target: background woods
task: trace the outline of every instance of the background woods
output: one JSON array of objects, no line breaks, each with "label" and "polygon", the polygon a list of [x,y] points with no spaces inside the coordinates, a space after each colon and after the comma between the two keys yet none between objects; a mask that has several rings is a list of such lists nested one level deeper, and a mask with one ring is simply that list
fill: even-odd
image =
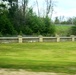
[{"label": "background woods", "polygon": [[[70,18],[66,21],[62,21],[57,17],[56,16],[55,21],[52,21],[52,16],[54,9],[54,4],[53,0],[47,0],[43,1],[45,2],[45,8],[46,6],[45,12],[42,12],[46,15],[41,16],[41,12],[39,8],[39,4],[37,0],[36,1],[37,8],[38,12],[38,16],[37,13],[34,12],[33,7],[34,6],[29,7],[28,2],[29,4],[29,0],[21,0],[21,2],[19,5],[19,0],[2,0],[0,3],[0,36],[4,36],[15,35],[37,35],[50,36],[54,36],[55,34],[62,35],[71,35],[71,34],[76,35],[76,30],[75,32],[76,26],[75,27],[76,22],[76,18]],[[62,32],[62,29],[60,28],[58,29],[61,29],[61,31],[58,32],[57,30],[56,25],[60,25],[61,23],[61,25],[66,24],[74,24],[74,26],[73,26],[69,29],[67,30],[63,30]],[[67,33],[68,34],[63,34],[63,33]],[[69,33],[70,30],[70,34]]]}]

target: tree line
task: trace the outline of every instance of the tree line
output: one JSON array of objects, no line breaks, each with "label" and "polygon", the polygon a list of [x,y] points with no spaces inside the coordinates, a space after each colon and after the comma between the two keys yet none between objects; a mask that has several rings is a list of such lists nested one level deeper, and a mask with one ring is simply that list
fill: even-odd
[{"label": "tree line", "polygon": [[66,17],[63,16],[59,16],[61,17],[55,17],[55,19],[54,23],[57,24],[65,24],[72,25],[76,25],[76,17],[70,18],[72,17],[70,17],[65,20],[64,18]]},{"label": "tree line", "polygon": [[[53,24],[51,20],[48,16],[49,13],[51,8],[51,7],[50,3],[48,7],[47,5],[47,11],[46,16],[42,17],[41,17],[35,14],[37,13],[33,12],[33,8],[32,7],[28,7],[28,2],[30,1],[26,0],[22,0],[22,5],[20,6],[18,2],[18,0],[1,0],[4,1],[0,3],[0,36],[7,35],[5,36],[10,35],[46,35],[44,36],[49,35],[54,35],[55,33],[55,29]],[[6,1],[8,2],[8,5],[7,6],[3,3]]]},{"label": "tree line", "polygon": [[[54,11],[53,7],[53,3],[52,0],[45,0],[46,7],[45,11],[45,15],[44,16],[40,16],[40,13],[38,1],[36,0],[37,7],[38,11],[38,15],[33,11],[33,7],[28,7],[29,0],[20,0],[22,1],[21,3],[23,4],[19,5],[18,1],[19,2],[18,0],[2,0],[2,2],[0,4],[0,36],[4,36],[15,35],[33,35],[38,36],[36,35],[50,36],[54,36],[56,32],[55,25],[53,24],[58,24],[60,22],[58,18],[56,16],[55,22],[53,23],[50,17],[52,17],[53,9]],[[76,35],[76,29],[75,31],[76,26],[73,26],[71,30],[72,30],[72,34]],[[3,3],[7,1],[8,3],[7,5]],[[72,22],[70,20],[72,19],[69,19],[68,22],[68,23]],[[49,16],[50,12],[51,14],[49,18]],[[74,20],[76,20],[75,18]]]},{"label": "tree line", "polygon": [[[59,25],[57,24],[61,25],[59,24],[64,25],[70,25],[73,26],[69,29],[68,33],[71,35],[76,35],[76,17],[70,18],[66,19],[68,20],[62,20],[58,18],[60,17],[55,17],[54,25],[55,24]],[[63,18],[63,17],[62,16],[62,18]],[[67,32],[66,31],[66,33],[67,33]]]}]

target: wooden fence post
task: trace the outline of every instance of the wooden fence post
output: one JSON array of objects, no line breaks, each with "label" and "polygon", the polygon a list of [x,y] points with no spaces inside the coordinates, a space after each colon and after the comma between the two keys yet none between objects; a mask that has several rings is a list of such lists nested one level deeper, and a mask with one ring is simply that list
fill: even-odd
[{"label": "wooden fence post", "polygon": [[75,39],[75,36],[73,35],[71,35],[72,40],[74,43]]},{"label": "wooden fence post", "polygon": [[57,42],[60,42],[60,38],[58,34],[57,36],[56,34]]},{"label": "wooden fence post", "polygon": [[21,43],[22,43],[22,36],[19,35],[18,38],[18,42]]},{"label": "wooden fence post", "polygon": [[43,42],[43,36],[41,34],[39,37],[39,42]]}]

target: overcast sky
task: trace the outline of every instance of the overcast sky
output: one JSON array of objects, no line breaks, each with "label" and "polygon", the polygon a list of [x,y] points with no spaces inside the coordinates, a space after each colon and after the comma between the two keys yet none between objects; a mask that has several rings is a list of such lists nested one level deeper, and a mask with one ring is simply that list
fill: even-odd
[{"label": "overcast sky", "polygon": [[[76,16],[76,0],[53,0],[55,3],[54,10],[53,17],[59,16],[72,17]],[[38,0],[40,8],[40,12],[41,11],[45,9],[44,7],[45,3],[44,5],[44,0]],[[36,0],[29,0],[29,5],[31,5],[31,3],[34,7],[34,11],[37,12],[37,7],[35,3]]]},{"label": "overcast sky", "polygon": [[57,16],[63,15],[67,17],[71,17],[76,16],[76,0],[56,0],[57,2],[56,6],[57,5],[55,8],[56,14],[54,14],[54,16],[58,15]]},{"label": "overcast sky", "polygon": [[[59,16],[72,17],[76,16],[76,0],[53,0],[55,5],[54,8],[53,18],[54,17]],[[45,7],[43,6],[45,6],[44,1],[46,0],[38,0],[40,12],[43,11],[44,11]],[[34,8],[34,10],[37,14],[37,11],[36,0],[29,0],[29,6],[33,6]],[[18,1],[21,2],[21,0]],[[44,15],[44,12],[43,13]]]}]

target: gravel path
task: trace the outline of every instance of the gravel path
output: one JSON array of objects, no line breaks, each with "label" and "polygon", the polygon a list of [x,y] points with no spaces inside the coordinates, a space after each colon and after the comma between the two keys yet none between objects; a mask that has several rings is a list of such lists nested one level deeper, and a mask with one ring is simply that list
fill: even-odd
[{"label": "gravel path", "polygon": [[[11,69],[12,70],[8,69],[0,69],[0,75],[72,75],[70,74],[60,73],[56,73],[44,72],[29,72],[21,69],[17,70]],[[75,73],[74,75],[76,75]]]}]

